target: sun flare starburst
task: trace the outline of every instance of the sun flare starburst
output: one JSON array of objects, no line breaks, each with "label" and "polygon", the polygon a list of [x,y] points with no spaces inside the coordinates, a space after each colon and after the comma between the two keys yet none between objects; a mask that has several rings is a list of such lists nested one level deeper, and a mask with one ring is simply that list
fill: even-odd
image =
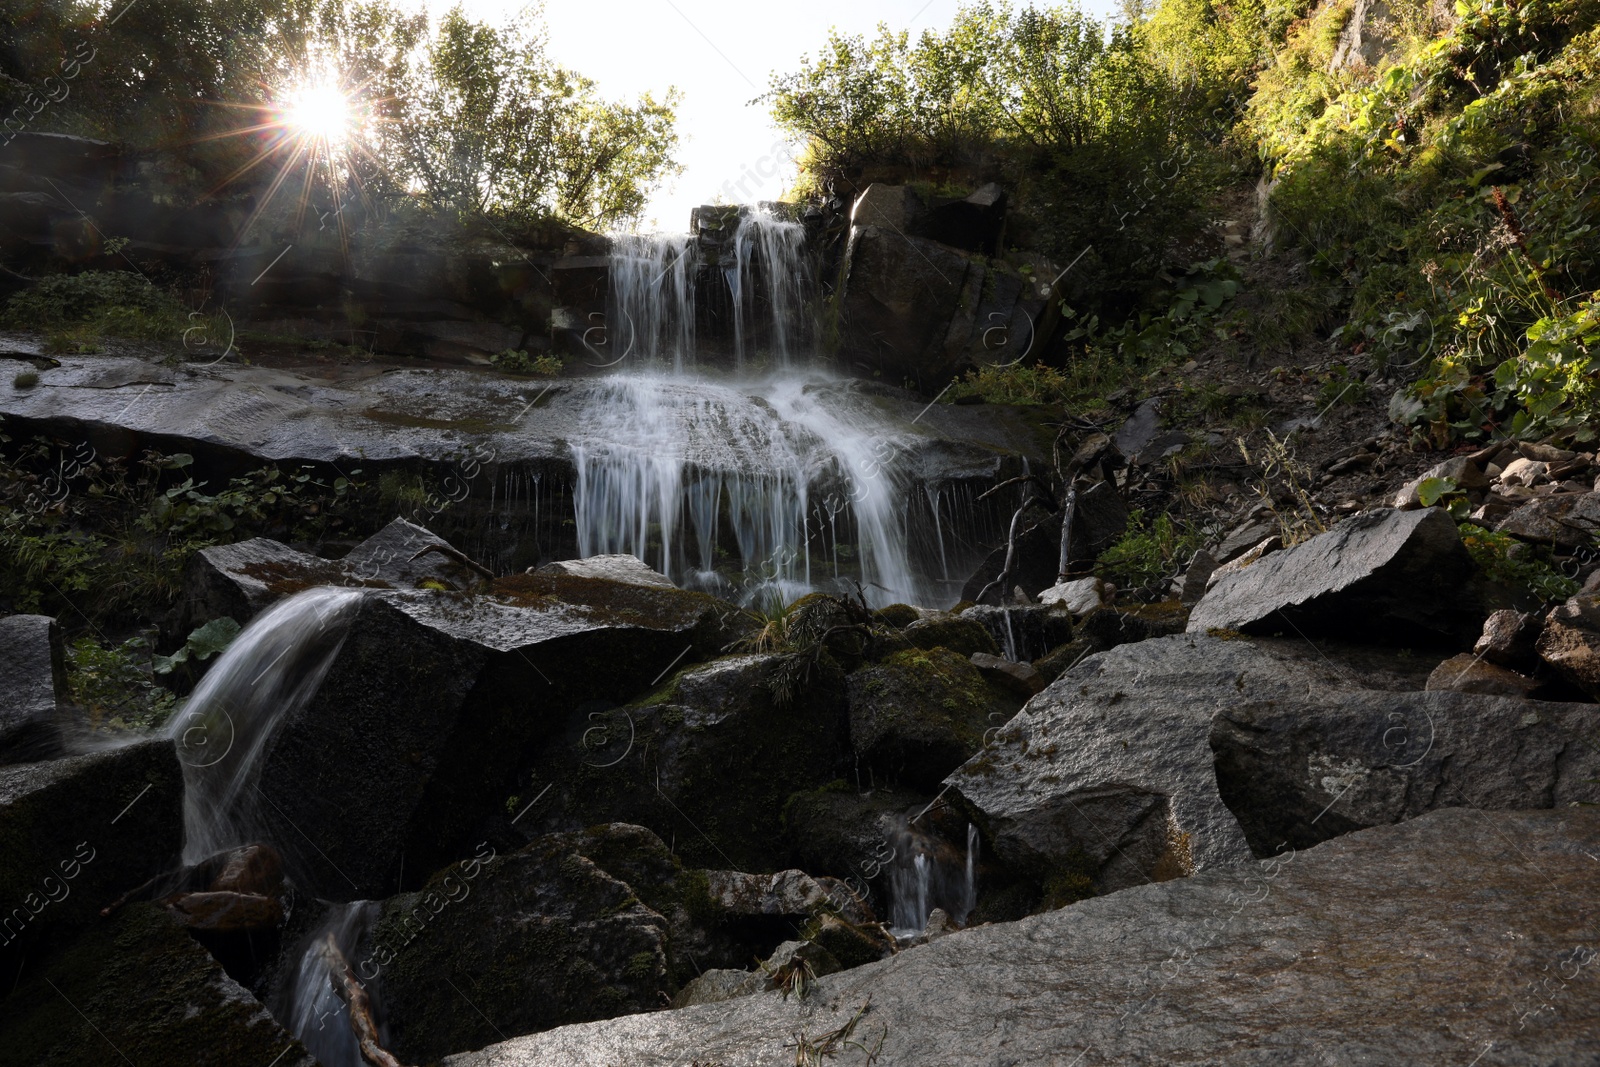
[{"label": "sun flare starburst", "polygon": [[286,93],[281,108],[281,120],[288,134],[318,141],[335,151],[342,149],[352,136],[354,126],[352,101],[349,96],[330,80],[303,84]]}]

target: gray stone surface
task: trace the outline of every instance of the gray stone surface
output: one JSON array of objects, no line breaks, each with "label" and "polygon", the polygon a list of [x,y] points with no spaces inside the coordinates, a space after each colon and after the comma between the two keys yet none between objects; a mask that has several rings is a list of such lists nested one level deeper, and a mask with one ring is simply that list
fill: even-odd
[{"label": "gray stone surface", "polygon": [[[1586,810],[1492,813],[1453,809],[1263,862],[1133,889],[1026,920],[963,931],[885,961],[820,979],[805,1001],[768,992],[730,1002],[566,1028],[447,1058],[444,1067],[603,1067],[678,1067],[693,1062],[749,1067],[795,1064],[797,1041],[820,1042],[869,1006],[850,1035],[885,1067],[1141,1064],[1443,1063],[1515,1065],[1592,1064],[1599,1021],[1592,901],[1600,888],[1600,814]],[[839,1063],[865,1062],[863,1051],[842,1050]]]},{"label": "gray stone surface", "polygon": [[1476,637],[1485,612],[1477,602],[1471,581],[1473,565],[1449,515],[1439,509],[1404,511],[1385,509],[1354,516],[1329,531],[1284,551],[1273,553],[1241,569],[1217,573],[1188,620],[1188,631],[1201,634],[1213,629],[1271,633],[1335,634],[1364,639],[1394,638],[1406,642]]},{"label": "gray stone surface", "polygon": [[1600,594],[1579,593],[1550,613],[1535,646],[1540,657],[1561,676],[1594,698],[1600,701]]},{"label": "gray stone surface", "polygon": [[602,578],[626,583],[667,588],[677,588],[669,577],[650,567],[637,557],[630,554],[612,554],[549,563],[538,568],[537,574],[563,574],[580,577]]},{"label": "gray stone surface", "polygon": [[183,783],[179,761],[171,740],[151,740],[64,759],[0,768],[0,909],[0,958],[13,959],[32,945],[50,941],[55,932],[87,925],[101,908],[160,872],[177,868],[182,842]]},{"label": "gray stone surface", "polygon": [[338,563],[299,551],[267,538],[254,538],[245,541],[203,549],[191,556],[185,570],[180,628],[186,632],[215,618],[230,617],[242,626],[275,602],[302,589],[324,584],[345,584],[345,573]]},{"label": "gray stone surface", "polygon": [[400,589],[419,588],[426,583],[441,585],[450,590],[469,590],[481,582],[483,577],[448,554],[430,550],[451,547],[447,541],[425,528],[402,518],[397,517],[348,553],[340,563],[348,584],[383,583]]},{"label": "gray stone surface", "polygon": [[988,848],[1017,871],[1077,868],[1105,891],[1155,877],[1235,863],[1251,854],[1268,855],[1284,840],[1301,848],[1349,830],[1410,818],[1437,807],[1536,808],[1600,800],[1600,749],[1594,740],[1600,717],[1591,706],[1377,686],[1381,671],[1339,665],[1301,642],[1255,643],[1184,634],[1122,646],[1090,659],[1057,680],[948,781],[976,814]]},{"label": "gray stone surface", "polygon": [[49,758],[60,750],[59,711],[68,698],[62,637],[55,620],[46,616],[14,615],[0,618],[0,764]]},{"label": "gray stone surface", "polygon": [[1596,534],[1600,532],[1600,493],[1564,494],[1533,499],[1513,511],[1498,523],[1496,530],[1528,541],[1553,544],[1567,548],[1587,547],[1594,544]]}]

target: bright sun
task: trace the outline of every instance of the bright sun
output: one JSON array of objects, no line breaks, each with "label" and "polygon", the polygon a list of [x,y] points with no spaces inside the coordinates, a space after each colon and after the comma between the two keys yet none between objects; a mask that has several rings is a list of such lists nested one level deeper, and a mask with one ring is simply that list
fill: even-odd
[{"label": "bright sun", "polygon": [[353,126],[350,100],[344,92],[331,83],[322,82],[305,85],[288,94],[283,110],[283,122],[291,130],[304,137],[324,142],[331,148],[340,148],[350,136]]}]

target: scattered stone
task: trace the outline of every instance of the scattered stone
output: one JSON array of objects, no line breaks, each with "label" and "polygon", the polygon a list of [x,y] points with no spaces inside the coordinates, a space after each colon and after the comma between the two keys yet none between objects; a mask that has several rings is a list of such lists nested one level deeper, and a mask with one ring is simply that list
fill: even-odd
[{"label": "scattered stone", "polygon": [[1114,600],[1116,587],[1102,579],[1089,577],[1056,584],[1038,595],[1041,603],[1047,606],[1058,606],[1066,610],[1070,615],[1080,617],[1110,605]]},{"label": "scattered stone", "polygon": [[[1227,562],[1214,567],[1206,580],[1206,590],[1222,578],[1250,566],[1269,554],[1283,549],[1282,537],[1278,534],[1272,534],[1251,548]],[[1204,588],[1199,595],[1204,596]]]},{"label": "scattered stone", "polygon": [[1600,533],[1600,493],[1564,494],[1534,499],[1523,504],[1502,519],[1496,526],[1497,531],[1528,541],[1555,544],[1569,549],[1594,545],[1596,533]]},{"label": "scattered stone", "polygon": [[1548,469],[1548,463],[1526,458],[1517,458],[1505,465],[1500,473],[1500,480],[1503,485],[1530,487],[1545,479]]},{"label": "scattered stone", "polygon": [[1538,655],[1564,678],[1596,700],[1600,700],[1600,595],[1580,593],[1550,613],[1536,644]]},{"label": "scattered stone", "polygon": [[1469,456],[1460,456],[1445,461],[1431,468],[1399,490],[1392,503],[1394,508],[1411,509],[1423,507],[1418,491],[1424,482],[1434,479],[1448,479],[1460,490],[1485,489],[1490,484],[1487,475]]},{"label": "scattered stone", "polygon": [[1523,1063],[1587,1063],[1600,1025],[1600,1000],[1569,987],[1561,1010],[1519,1031],[1516,976],[1562,972],[1582,983],[1600,877],[1589,855],[1600,852],[1600,815],[1584,810],[1494,813],[1449,808],[1403,825],[1370,830],[1302,852],[1165,884],[1147,885],[1025,920],[965,931],[869,966],[821,978],[805,1001],[768,994],[674,1012],[575,1026],[450,1057],[441,1067],[606,1067],[677,1067],[692,1060],[777,1067],[793,1063],[796,1038],[814,1042],[848,1028],[884,1064],[1072,1064],[1209,1062],[1249,1064],[1293,1061],[1313,1047],[1334,1067],[1367,1062],[1436,1062],[1444,1040],[1471,1054],[1488,1045]]},{"label": "scattered stone", "polygon": [[1208,551],[1202,548],[1195,553],[1187,567],[1178,592],[1181,604],[1191,608],[1204,595],[1211,577],[1219,565],[1214,556]]},{"label": "scattered stone", "polygon": [[853,923],[874,922],[874,915],[837,879],[825,877],[814,878],[801,870],[788,870],[769,875],[715,870],[704,871],[710,900],[729,917],[740,918],[767,917],[807,920],[824,913],[836,913]]},{"label": "scattered stone", "polygon": [[1549,463],[1570,463],[1581,458],[1581,454],[1545,444],[1534,442],[1518,441],[1515,448],[1524,457],[1537,461]]},{"label": "scattered stone", "polygon": [[1531,669],[1538,661],[1535,644],[1540,631],[1540,620],[1536,614],[1520,612],[1510,609],[1502,609],[1491,614],[1485,622],[1482,633],[1473,648],[1473,653],[1488,662],[1517,671]]},{"label": "scattered stone", "polygon": [[1382,510],[1355,516],[1297,546],[1270,555],[1247,568],[1213,577],[1211,587],[1194,609],[1187,626],[1193,634],[1215,629],[1271,633],[1295,628],[1307,635],[1343,633],[1369,640],[1397,636],[1408,642],[1427,637],[1457,639],[1478,634],[1483,614],[1472,578],[1475,569],[1450,516],[1440,508],[1417,511]]},{"label": "scattered stone", "polygon": [[1046,684],[1038,672],[1028,663],[1011,662],[998,657],[979,653],[970,657],[971,662],[986,679],[1005,686],[1018,695],[1027,698],[1043,690]]},{"label": "scattered stone", "polygon": [[1160,430],[1161,401],[1159,397],[1153,397],[1142,402],[1116,433],[1114,440],[1117,449],[1124,457],[1135,457],[1156,438]]},{"label": "scattered stone", "polygon": [[37,615],[11,615],[0,619],[0,699],[0,764],[35,761],[56,756],[60,750],[60,714],[68,699],[62,635],[54,619]]},{"label": "scattered stone", "polygon": [[1229,563],[1266,539],[1277,534],[1276,525],[1261,521],[1250,521],[1236,528],[1224,537],[1212,553],[1219,565]]},{"label": "scattered stone", "polygon": [[1460,654],[1444,661],[1432,672],[1425,686],[1427,691],[1444,691],[1495,696],[1530,698],[1540,687],[1540,683],[1504,667],[1469,654]]},{"label": "scattered stone", "polygon": [[637,557],[630,554],[598,555],[582,559],[548,563],[538,568],[534,573],[541,574],[561,574],[579,577],[598,578],[625,583],[666,588],[677,588],[670,578],[650,567]]}]

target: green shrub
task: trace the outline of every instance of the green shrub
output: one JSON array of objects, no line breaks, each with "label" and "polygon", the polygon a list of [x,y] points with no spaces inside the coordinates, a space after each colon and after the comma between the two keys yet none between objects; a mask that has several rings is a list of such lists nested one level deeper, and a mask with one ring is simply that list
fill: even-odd
[{"label": "green shrub", "polygon": [[1148,521],[1144,512],[1137,509],[1131,513],[1127,532],[1100,556],[1096,566],[1101,576],[1123,588],[1139,589],[1155,587],[1174,577],[1204,542],[1202,531],[1187,528],[1164,512]]},{"label": "green shrub", "polygon": [[74,701],[89,712],[91,724],[97,727],[153,729],[168,721],[177,704],[175,695],[155,683],[151,671],[150,640],[140,635],[117,645],[103,645],[91,637],[80,638],[69,646],[67,655],[68,681]]},{"label": "green shrub", "polygon": [[509,349],[491,357],[491,364],[505,373],[529,375],[540,377],[558,377],[564,368],[564,363],[560,357],[548,354],[532,356],[525,350],[513,350]]},{"label": "green shrub", "polygon": [[1546,602],[1564,601],[1577,593],[1580,587],[1579,583],[1560,574],[1550,563],[1547,552],[1542,552],[1505,534],[1493,531],[1469,523],[1459,526],[1462,540],[1473,560],[1488,578],[1526,590]]},{"label": "green shrub", "polygon": [[96,339],[101,335],[143,340],[172,340],[180,338],[187,324],[185,309],[173,296],[158,289],[142,276],[128,272],[90,271],[74,275],[51,275],[10,298],[0,316],[0,325],[50,333],[50,349],[70,354],[97,350]]}]

